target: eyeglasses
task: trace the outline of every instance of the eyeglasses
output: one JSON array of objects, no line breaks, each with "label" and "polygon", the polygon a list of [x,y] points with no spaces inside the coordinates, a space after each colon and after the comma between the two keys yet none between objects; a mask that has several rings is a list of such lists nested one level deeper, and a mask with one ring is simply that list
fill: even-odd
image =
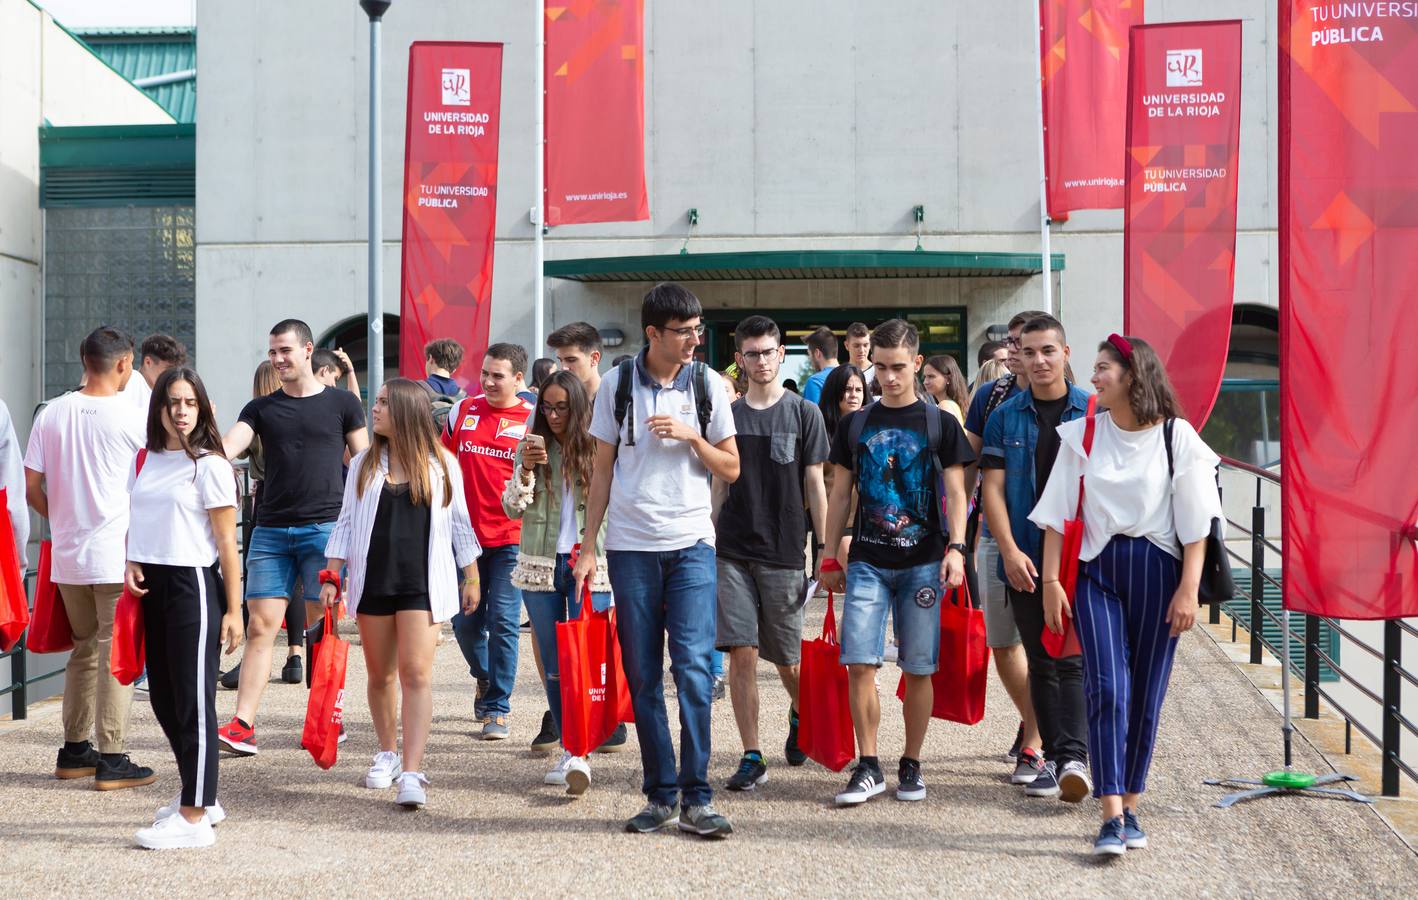
[{"label": "eyeglasses", "polygon": [[1008,348],[1017,349],[1021,347],[1021,337],[1006,337],[1003,342]]},{"label": "eyeglasses", "polygon": [[554,415],[559,418],[566,417],[569,413],[570,407],[569,403],[558,403],[554,404],[544,402],[540,404],[545,415],[550,416]]},{"label": "eyeglasses", "polygon": [[679,328],[659,328],[663,332],[669,332],[675,334],[682,339],[687,339],[692,336],[697,338],[702,337],[706,329],[704,324],[692,326],[687,326]]},{"label": "eyeglasses", "polygon": [[750,364],[755,364],[761,361],[766,361],[777,358],[780,347],[776,347],[760,351],[739,351],[746,362]]}]

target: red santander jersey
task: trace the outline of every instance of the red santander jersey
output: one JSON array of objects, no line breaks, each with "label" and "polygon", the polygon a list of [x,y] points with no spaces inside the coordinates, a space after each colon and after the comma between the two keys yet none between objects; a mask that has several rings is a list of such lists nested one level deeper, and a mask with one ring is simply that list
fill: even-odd
[{"label": "red santander jersey", "polygon": [[516,446],[526,433],[528,421],[534,407],[518,397],[510,407],[493,407],[485,394],[463,399],[450,414],[442,438],[444,445],[456,455],[464,483],[465,496],[476,535],[482,547],[497,547],[520,543],[521,521],[508,518],[500,500],[507,481],[512,477]]}]

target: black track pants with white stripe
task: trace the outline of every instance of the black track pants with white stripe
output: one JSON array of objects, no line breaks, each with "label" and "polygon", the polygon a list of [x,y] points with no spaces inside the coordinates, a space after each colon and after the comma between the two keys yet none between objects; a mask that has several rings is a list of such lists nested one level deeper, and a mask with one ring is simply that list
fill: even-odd
[{"label": "black track pants with white stripe", "polygon": [[149,591],[143,598],[147,669],[151,706],[175,754],[181,780],[181,805],[203,807],[212,805],[217,799],[218,751],[215,699],[220,645],[220,625],[225,593],[216,566],[202,568],[143,563],[144,587]]}]

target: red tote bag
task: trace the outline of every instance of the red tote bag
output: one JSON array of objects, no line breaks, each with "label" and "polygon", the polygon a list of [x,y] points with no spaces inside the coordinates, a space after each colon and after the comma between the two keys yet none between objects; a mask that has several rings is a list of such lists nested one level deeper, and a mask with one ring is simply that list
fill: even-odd
[{"label": "red tote bag", "polygon": [[[4,527],[0,527],[0,652],[7,652],[14,647],[30,623],[29,603],[25,590],[13,531],[7,519]],[[0,488],[0,515],[8,510],[8,488]]]},{"label": "red tote bag", "polygon": [[56,653],[72,650],[74,646],[72,631],[63,602],[57,587],[51,580],[51,565],[52,543],[46,539],[40,545],[33,613],[26,645],[27,650],[36,653]]},{"label": "red tote bag", "polygon": [[621,722],[634,722],[632,702],[622,663],[614,607],[600,612],[593,610],[590,586],[587,582],[583,587],[580,617],[556,624],[557,652],[562,703],[562,744],[565,751],[578,756],[588,755],[608,739]]},{"label": "red tote bag", "polygon": [[[933,691],[932,717],[968,725],[979,723],[984,716],[990,652],[986,640],[983,611],[972,606],[967,587],[963,584],[942,602],[939,662],[937,670],[932,677]],[[904,674],[898,684],[897,697],[905,700]]]},{"label": "red tote bag", "polygon": [[141,599],[131,593],[125,587],[116,605],[109,662],[112,675],[122,684],[131,685],[140,677],[145,668],[145,633]]},{"label": "red tote bag", "polygon": [[799,718],[799,748],[810,758],[834,772],[841,772],[855,757],[855,738],[850,712],[847,668],[841,662],[834,608],[834,595],[830,591],[820,639],[802,642],[801,652]]},{"label": "red tote bag", "polygon": [[[1084,497],[1084,480],[1080,475],[1078,500],[1074,518],[1065,522],[1061,551],[1059,579],[1073,610],[1076,590],[1084,528],[1082,513]],[[1063,618],[1063,633],[1055,633],[1045,625],[1041,637],[1043,646],[1050,656],[1057,658],[1078,656],[1081,652],[1074,626],[1074,617],[1066,614]],[[1085,457],[1090,456],[1096,424],[1096,395],[1089,397],[1083,445]]]},{"label": "red tote bag", "polygon": [[336,765],[339,740],[342,724],[342,710],[345,685],[349,642],[339,637],[336,621],[338,610],[326,610],[319,652],[310,663],[314,672],[307,704],[307,711],[301,741],[302,748],[306,749],[320,768],[328,769]]}]

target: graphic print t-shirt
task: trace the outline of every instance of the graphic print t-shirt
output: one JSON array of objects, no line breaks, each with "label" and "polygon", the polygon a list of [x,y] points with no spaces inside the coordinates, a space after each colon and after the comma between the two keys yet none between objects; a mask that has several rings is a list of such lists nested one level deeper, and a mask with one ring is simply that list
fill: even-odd
[{"label": "graphic print t-shirt", "polygon": [[463,478],[465,494],[476,537],[483,548],[503,546],[520,543],[521,521],[510,519],[502,508],[501,495],[512,473],[516,444],[524,438],[533,406],[519,397],[508,407],[494,407],[483,393],[461,401],[449,415],[442,439],[445,446],[456,455]]},{"label": "graphic print t-shirt", "polygon": [[860,561],[879,568],[900,569],[942,560],[946,543],[928,446],[927,414],[941,417],[941,441],[936,453],[942,468],[971,463],[974,455],[957,420],[920,400],[910,406],[893,409],[877,402],[840,420],[829,457],[832,463],[851,469],[853,465],[853,447],[849,446],[851,423],[858,416],[868,416],[861,432],[857,474],[858,502],[855,532],[848,561]]}]

